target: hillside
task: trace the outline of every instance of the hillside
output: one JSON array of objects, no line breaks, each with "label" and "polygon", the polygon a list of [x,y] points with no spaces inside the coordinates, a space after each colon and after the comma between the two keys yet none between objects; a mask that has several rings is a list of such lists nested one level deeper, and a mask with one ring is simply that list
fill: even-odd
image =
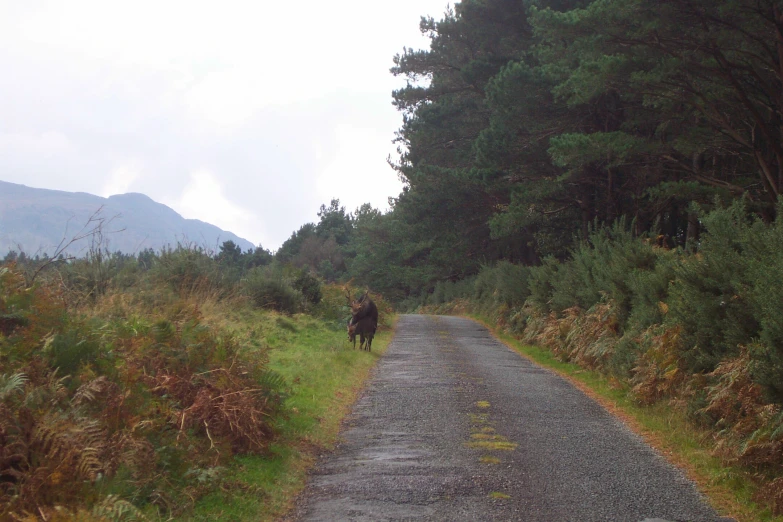
[{"label": "hillside", "polygon": [[[245,250],[255,248],[251,242],[203,221],[184,218],[168,206],[156,202],[145,195],[137,193],[116,195],[105,198],[81,192],[76,193],[32,188],[22,185],[0,181],[0,256],[11,250],[22,250],[27,253],[52,253],[63,238],[69,240],[81,230],[93,214],[100,210],[99,216],[105,219],[104,233],[108,241],[110,250],[131,253],[150,248],[157,250],[167,245],[175,245],[179,242],[193,243],[214,250],[223,242],[231,240]],[[75,255],[89,247],[89,239],[74,243],[69,252]]]}]

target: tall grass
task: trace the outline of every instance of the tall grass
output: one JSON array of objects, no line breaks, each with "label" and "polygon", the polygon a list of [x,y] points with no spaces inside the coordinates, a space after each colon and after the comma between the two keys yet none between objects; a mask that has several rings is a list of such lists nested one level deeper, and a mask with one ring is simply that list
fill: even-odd
[{"label": "tall grass", "polygon": [[323,299],[312,315],[281,316],[250,309],[238,309],[213,318],[239,338],[250,344],[261,340],[268,349],[270,367],[289,383],[288,414],[278,425],[280,435],[265,456],[239,458],[228,471],[237,483],[231,490],[212,493],[198,503],[190,519],[197,520],[231,519],[236,520],[274,520],[288,510],[305,483],[306,473],[313,461],[316,452],[331,448],[336,442],[341,420],[348,412],[370,371],[386,347],[392,333],[393,315],[384,300],[378,296],[373,296],[380,309],[381,324],[371,353],[353,349],[347,340],[345,325],[347,310],[344,288],[327,284],[323,289]]}]

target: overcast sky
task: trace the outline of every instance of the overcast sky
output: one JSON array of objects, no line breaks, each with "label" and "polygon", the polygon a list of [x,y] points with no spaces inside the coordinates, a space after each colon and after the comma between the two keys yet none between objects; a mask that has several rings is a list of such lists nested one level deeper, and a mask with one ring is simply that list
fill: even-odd
[{"label": "overcast sky", "polygon": [[318,207],[336,197],[351,211],[365,202],[386,210],[388,197],[398,195],[402,186],[385,159],[396,148],[391,142],[402,120],[391,104],[391,91],[405,83],[388,73],[394,55],[406,47],[423,48],[429,43],[417,30],[422,14],[442,18],[447,0],[322,0],[274,1],[63,0],[47,2],[32,0],[0,0],[0,180],[41,188],[86,192],[102,196],[139,191],[189,217],[204,220],[274,251],[303,223],[317,220]]}]

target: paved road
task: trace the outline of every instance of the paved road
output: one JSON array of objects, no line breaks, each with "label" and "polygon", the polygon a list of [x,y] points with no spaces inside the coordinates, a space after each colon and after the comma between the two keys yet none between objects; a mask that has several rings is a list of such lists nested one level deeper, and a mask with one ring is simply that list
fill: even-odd
[{"label": "paved road", "polygon": [[347,423],[338,449],[320,460],[294,516],[303,521],[467,520],[572,521],[723,521],[705,504],[691,483],[606,411],[562,379],[528,362],[491,337],[484,327],[463,318],[403,315],[395,336]]}]

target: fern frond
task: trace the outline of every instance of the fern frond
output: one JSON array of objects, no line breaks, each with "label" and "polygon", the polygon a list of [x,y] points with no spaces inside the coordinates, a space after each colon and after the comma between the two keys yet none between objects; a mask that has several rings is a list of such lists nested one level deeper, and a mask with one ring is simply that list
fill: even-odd
[{"label": "fern frond", "polygon": [[141,438],[136,438],[124,436],[116,446],[119,452],[113,456],[118,463],[122,463],[128,467],[136,478],[143,476],[149,477],[152,467],[154,467],[156,459],[155,448],[148,440]]},{"label": "fern frond", "polygon": [[265,370],[258,380],[260,387],[264,388],[270,392],[276,392],[282,394],[287,390],[287,384],[284,377],[279,373],[272,370]]},{"label": "fern frond", "polygon": [[164,344],[173,339],[176,334],[176,330],[174,326],[170,321],[164,320],[160,320],[152,327],[151,332],[153,336],[158,343]]},{"label": "fern frond", "polygon": [[18,373],[9,375],[6,374],[0,375],[0,400],[4,400],[12,395],[17,393],[21,394],[23,391],[25,383],[29,380],[25,374],[21,373]]},{"label": "fern frond", "polygon": [[71,403],[76,406],[94,402],[97,396],[104,392],[110,383],[105,376],[100,376],[84,384],[78,388],[71,400]]},{"label": "fern frond", "polygon": [[109,495],[99,504],[93,508],[92,513],[95,516],[104,518],[116,522],[146,521],[148,520],[142,512],[135,506],[131,503],[121,499],[115,495]]},{"label": "fern frond", "polygon": [[79,455],[78,462],[76,466],[77,476],[84,478],[91,481],[96,479],[103,469],[103,465],[99,458],[99,449],[88,447],[82,449]]},{"label": "fern frond", "polygon": [[33,433],[33,445],[47,461],[54,463],[58,466],[64,465],[73,472],[76,479],[93,481],[106,467],[99,457],[105,447],[105,439],[103,431],[97,422],[81,419],[73,419],[60,415],[51,414],[41,417]]},{"label": "fern frond", "polygon": [[70,376],[67,375],[59,378],[57,376],[57,369],[55,369],[49,377],[47,385],[47,390],[49,394],[49,400],[51,405],[56,405],[68,397],[68,391],[65,385]]}]

